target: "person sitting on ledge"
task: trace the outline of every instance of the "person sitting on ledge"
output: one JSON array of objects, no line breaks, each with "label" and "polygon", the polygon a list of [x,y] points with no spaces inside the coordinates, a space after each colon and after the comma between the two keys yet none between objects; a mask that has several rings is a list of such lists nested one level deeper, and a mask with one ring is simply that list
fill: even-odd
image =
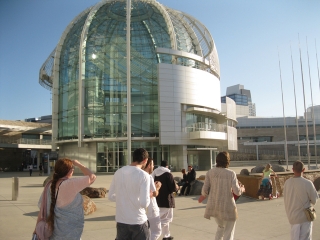
[{"label": "person sitting on ledge", "polygon": [[195,182],[196,177],[196,173],[192,166],[190,164],[188,167],[188,172],[186,177],[186,181],[184,185],[182,186],[179,196],[183,195],[188,196],[190,192],[191,188],[191,184],[194,180]]}]

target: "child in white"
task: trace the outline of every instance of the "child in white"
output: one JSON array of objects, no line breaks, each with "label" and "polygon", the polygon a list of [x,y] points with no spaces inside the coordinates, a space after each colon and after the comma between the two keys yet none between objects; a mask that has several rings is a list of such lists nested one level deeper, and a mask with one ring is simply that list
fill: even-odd
[{"label": "child in white", "polygon": [[[161,223],[160,219],[159,208],[157,204],[156,197],[161,186],[161,185],[160,181],[155,183],[153,177],[150,175],[150,203],[148,207],[147,208],[147,214],[148,220],[150,224],[150,228],[151,236],[150,240],[156,240],[160,237],[161,233]],[[146,164],[144,169],[143,170],[150,174],[152,173],[154,166],[153,160],[150,158],[148,158],[147,164]]]}]

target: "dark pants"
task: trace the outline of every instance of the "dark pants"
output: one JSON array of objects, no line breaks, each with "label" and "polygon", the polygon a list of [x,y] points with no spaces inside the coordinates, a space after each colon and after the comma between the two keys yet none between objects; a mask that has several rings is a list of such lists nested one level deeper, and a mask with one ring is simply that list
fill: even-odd
[{"label": "dark pants", "polygon": [[29,168],[30,177],[32,175],[32,171],[34,170],[30,169]]},{"label": "dark pants", "polygon": [[191,185],[188,181],[188,183],[186,182],[183,186],[180,192],[180,194],[184,195],[188,195],[190,191],[191,187]]},{"label": "dark pants", "polygon": [[148,221],[143,224],[139,225],[132,225],[121,223],[117,223],[117,235],[116,240],[149,240],[150,238],[150,234],[149,225]]}]

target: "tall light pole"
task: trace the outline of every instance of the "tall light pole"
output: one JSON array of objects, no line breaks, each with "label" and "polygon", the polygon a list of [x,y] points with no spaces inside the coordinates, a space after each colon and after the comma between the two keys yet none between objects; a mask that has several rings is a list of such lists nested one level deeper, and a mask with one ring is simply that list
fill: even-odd
[{"label": "tall light pole", "polygon": [[127,163],[129,164],[131,161],[131,58],[130,45],[131,31],[130,33],[131,27],[131,0],[127,0],[126,15],[126,47],[127,47],[126,51],[127,55],[127,156]]}]

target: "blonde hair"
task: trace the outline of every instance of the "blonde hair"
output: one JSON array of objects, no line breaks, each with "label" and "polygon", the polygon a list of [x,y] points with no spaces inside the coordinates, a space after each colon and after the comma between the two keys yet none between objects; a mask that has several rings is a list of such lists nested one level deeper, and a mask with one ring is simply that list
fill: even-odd
[{"label": "blonde hair", "polygon": [[264,171],[268,171],[269,169],[273,169],[272,168],[271,164],[268,163],[268,165],[267,163],[264,169]]}]

